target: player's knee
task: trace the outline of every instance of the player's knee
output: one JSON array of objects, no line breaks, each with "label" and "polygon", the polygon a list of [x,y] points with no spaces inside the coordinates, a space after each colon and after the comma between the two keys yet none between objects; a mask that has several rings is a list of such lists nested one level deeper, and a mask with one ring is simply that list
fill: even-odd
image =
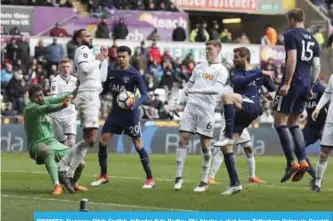
[{"label": "player's knee", "polygon": [[180,136],[179,143],[181,145],[188,145],[189,143],[189,138],[184,136]]},{"label": "player's knee", "polygon": [[[253,153],[253,151],[252,147],[247,144],[249,143],[247,143],[243,144],[242,144],[244,151],[246,155],[249,155]],[[246,144],[248,145],[246,146],[245,144]]]},{"label": "player's knee", "polygon": [[79,168],[83,169],[85,166],[85,161],[81,161],[80,165],[79,163]]},{"label": "player's knee", "polygon": [[68,147],[71,148],[75,145],[75,137],[74,139],[72,138],[70,139],[68,139],[67,144]]},{"label": "player's knee", "polygon": [[112,136],[111,134],[107,133],[103,133],[101,136],[100,144],[104,146],[107,146]]},{"label": "player's knee", "polygon": [[134,147],[138,150],[142,149],[143,147],[143,143],[141,137],[133,137],[132,140]]},{"label": "player's knee", "polygon": [[226,145],[228,146],[221,147],[221,149],[222,153],[226,154],[227,153],[233,153],[233,145]]},{"label": "player's knee", "polygon": [[232,98],[231,94],[225,94],[224,96],[223,94],[222,101],[224,103],[229,103],[232,99]]},{"label": "player's knee", "polygon": [[48,152],[48,146],[46,145],[42,145],[40,148],[39,153],[39,157],[44,158],[47,156]]}]

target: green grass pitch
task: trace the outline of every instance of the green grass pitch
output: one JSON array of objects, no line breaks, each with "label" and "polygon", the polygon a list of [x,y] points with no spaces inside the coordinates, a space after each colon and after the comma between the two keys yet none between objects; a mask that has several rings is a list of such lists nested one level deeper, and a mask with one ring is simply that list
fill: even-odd
[{"label": "green grass pitch", "polygon": [[[333,162],[329,163],[323,185],[323,193],[310,193],[308,185],[309,178],[307,174],[302,181],[298,183],[289,182],[282,184],[279,181],[284,171],[285,160],[282,156],[256,156],[257,175],[268,183],[267,184],[257,185],[247,183],[248,169],[244,157],[240,155],[237,159],[239,173],[244,189],[242,193],[231,196],[221,196],[220,193],[228,186],[228,178],[224,164],[217,176],[218,184],[210,186],[208,192],[194,194],[193,189],[199,182],[201,177],[201,156],[189,156],[186,162],[184,174],[185,182],[182,191],[173,191],[173,184],[175,172],[175,155],[151,155],[151,164],[156,181],[156,188],[145,190],[141,188],[145,180],[145,176],[138,156],[109,154],[109,173],[112,177],[110,183],[97,188],[89,187],[90,183],[99,172],[97,154],[89,154],[86,159],[87,164],[80,184],[88,187],[89,192],[72,194],[65,192],[64,196],[51,197],[52,185],[43,166],[36,166],[26,153],[15,154],[1,153],[1,205],[3,221],[24,220],[33,220],[33,211],[78,211],[80,199],[85,198],[89,199],[89,210],[94,211],[177,211],[181,210],[192,211],[204,210],[215,211],[332,211],[333,205]],[[312,162],[316,164],[317,157],[312,157]]]}]

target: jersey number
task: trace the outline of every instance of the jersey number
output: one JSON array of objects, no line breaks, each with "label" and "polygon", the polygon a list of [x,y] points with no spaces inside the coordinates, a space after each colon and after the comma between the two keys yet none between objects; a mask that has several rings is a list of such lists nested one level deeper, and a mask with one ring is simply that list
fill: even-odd
[{"label": "jersey number", "polygon": [[302,40],[302,47],[301,60],[304,61],[311,61],[313,57],[313,47],[315,46],[315,42],[313,42]]},{"label": "jersey number", "polygon": [[136,126],[130,126],[129,129],[131,134],[138,134],[140,131],[140,129],[138,125],[134,125]]},{"label": "jersey number", "polygon": [[210,130],[212,127],[211,122],[209,122],[206,127],[207,130]]}]

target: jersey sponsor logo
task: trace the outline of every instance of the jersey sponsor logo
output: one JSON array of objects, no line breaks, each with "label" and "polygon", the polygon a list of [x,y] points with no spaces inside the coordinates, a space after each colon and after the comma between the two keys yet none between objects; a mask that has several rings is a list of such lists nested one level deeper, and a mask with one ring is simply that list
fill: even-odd
[{"label": "jersey sponsor logo", "polygon": [[311,108],[312,109],[316,107],[317,106],[317,102],[315,101],[309,101],[305,103],[305,107],[307,108]]},{"label": "jersey sponsor logo", "polygon": [[213,80],[214,79],[214,75],[209,73],[198,73],[197,76],[200,77],[205,80]]},{"label": "jersey sponsor logo", "polygon": [[127,89],[124,87],[126,86],[114,84],[112,85],[112,89],[110,90],[114,91],[119,92]]},{"label": "jersey sponsor logo", "polygon": [[128,83],[129,81],[129,77],[123,77],[123,79],[124,83]]}]

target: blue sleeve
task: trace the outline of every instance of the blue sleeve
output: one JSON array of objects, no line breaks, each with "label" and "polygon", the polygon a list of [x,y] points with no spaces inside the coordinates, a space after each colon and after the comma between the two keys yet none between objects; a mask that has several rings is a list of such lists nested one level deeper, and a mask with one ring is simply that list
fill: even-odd
[{"label": "blue sleeve", "polygon": [[261,76],[261,71],[257,71],[253,73],[248,72],[245,76],[237,73],[238,72],[232,72],[231,75],[231,83],[236,86],[244,86],[249,84],[253,81],[257,79],[257,78]]},{"label": "blue sleeve", "polygon": [[297,49],[296,38],[290,33],[288,32],[284,34],[284,42],[285,50],[287,51],[295,49]]},{"label": "blue sleeve", "polygon": [[275,91],[276,87],[275,89],[275,85],[273,81],[271,80],[273,79],[268,78],[264,78],[263,80],[263,84],[269,92],[271,92]]},{"label": "blue sleeve", "polygon": [[148,97],[148,95],[145,83],[140,73],[137,73],[137,85],[141,95],[139,99],[137,100],[136,101],[134,105],[133,109],[135,109],[145,102],[147,101]]}]

